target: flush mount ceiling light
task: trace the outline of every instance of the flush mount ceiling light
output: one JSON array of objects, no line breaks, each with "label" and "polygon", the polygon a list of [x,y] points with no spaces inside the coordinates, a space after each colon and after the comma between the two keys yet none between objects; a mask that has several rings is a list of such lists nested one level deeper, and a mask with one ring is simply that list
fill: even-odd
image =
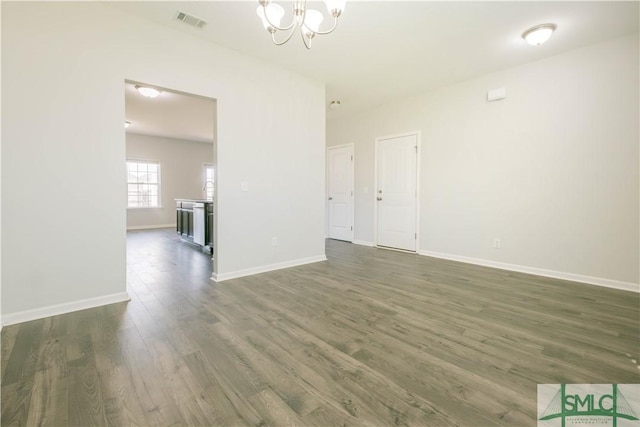
[{"label": "flush mount ceiling light", "polygon": [[341,105],[341,102],[337,100],[333,100],[335,101],[331,101],[329,107],[330,109],[334,110],[338,109]]},{"label": "flush mount ceiling light", "polygon": [[154,88],[136,85],[135,87],[143,96],[151,98],[154,98],[160,95],[160,91]]},{"label": "flush mount ceiling light", "polygon": [[[321,12],[313,9],[307,9],[306,4],[306,0],[295,0],[293,3],[293,18],[289,25],[281,27],[281,21],[285,13],[284,9],[270,0],[258,0],[259,4],[257,11],[258,16],[260,17],[265,28],[271,35],[273,43],[277,45],[283,45],[289,41],[298,27],[303,41],[305,48],[310,49],[312,39],[317,35],[323,35],[328,34],[334,31],[337,25],[338,19],[344,10],[346,0],[324,0],[329,13],[334,19],[332,27],[328,30],[324,31],[320,31],[319,29],[324,17]],[[276,32],[289,32],[281,41],[276,41]]]},{"label": "flush mount ceiling light", "polygon": [[548,23],[550,24],[545,24],[539,25],[529,29],[522,34],[522,38],[528,43],[533,46],[537,46],[540,45],[548,40],[557,27],[555,24]]},{"label": "flush mount ceiling light", "polygon": [[124,127],[127,128],[131,125],[131,122],[129,121],[125,121],[124,123]]}]

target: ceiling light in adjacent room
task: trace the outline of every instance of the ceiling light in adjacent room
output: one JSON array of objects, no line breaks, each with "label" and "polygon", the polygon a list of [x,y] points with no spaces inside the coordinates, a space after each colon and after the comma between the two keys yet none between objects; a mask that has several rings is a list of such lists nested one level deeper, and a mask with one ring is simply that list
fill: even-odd
[{"label": "ceiling light in adjacent room", "polygon": [[528,43],[533,46],[537,46],[547,41],[555,30],[557,28],[555,24],[542,24],[529,29],[522,34],[522,38]]},{"label": "ceiling light in adjacent room", "polygon": [[124,127],[127,128],[131,125],[131,122],[129,121],[125,121],[124,123]]},{"label": "ceiling light in adjacent room", "polygon": [[154,88],[136,85],[135,87],[142,95],[146,97],[153,98],[157,97],[160,93],[160,91]]}]

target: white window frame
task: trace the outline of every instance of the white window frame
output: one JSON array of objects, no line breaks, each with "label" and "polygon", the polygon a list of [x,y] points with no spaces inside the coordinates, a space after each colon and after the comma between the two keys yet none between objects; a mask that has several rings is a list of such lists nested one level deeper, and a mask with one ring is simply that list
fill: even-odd
[{"label": "white window frame", "polygon": [[[126,158],[126,166],[127,176],[126,180],[127,190],[127,209],[130,210],[159,209],[162,209],[161,186],[161,162],[157,160],[144,159],[132,158]],[[158,201],[156,206],[129,206],[129,184],[138,184],[141,182],[130,182],[128,178],[128,167],[130,162],[139,164],[141,163],[152,164],[157,165],[157,173],[158,175],[157,184],[150,184],[153,185],[157,185],[158,191],[157,190],[158,197]]]}]

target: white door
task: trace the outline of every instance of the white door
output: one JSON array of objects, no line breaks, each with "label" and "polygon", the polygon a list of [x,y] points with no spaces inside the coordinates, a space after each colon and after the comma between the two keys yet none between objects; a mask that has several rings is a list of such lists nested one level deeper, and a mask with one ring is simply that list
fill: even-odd
[{"label": "white door", "polygon": [[349,241],[353,241],[353,176],[354,172],[353,167],[353,145],[328,148],[328,237],[334,239]]},{"label": "white door", "polygon": [[377,140],[376,198],[377,220],[377,245],[387,247],[411,251],[416,251],[417,225],[417,134],[398,137],[381,139]]}]

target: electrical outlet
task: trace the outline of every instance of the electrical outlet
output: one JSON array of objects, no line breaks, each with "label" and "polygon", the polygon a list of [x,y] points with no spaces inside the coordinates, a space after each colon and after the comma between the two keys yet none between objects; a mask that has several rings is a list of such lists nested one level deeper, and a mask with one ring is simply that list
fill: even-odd
[{"label": "electrical outlet", "polygon": [[271,243],[273,247],[274,247],[278,246],[278,241],[277,237],[272,237],[272,239]]},{"label": "electrical outlet", "polygon": [[493,245],[494,249],[500,249],[501,247],[501,240],[498,238],[494,238]]}]

